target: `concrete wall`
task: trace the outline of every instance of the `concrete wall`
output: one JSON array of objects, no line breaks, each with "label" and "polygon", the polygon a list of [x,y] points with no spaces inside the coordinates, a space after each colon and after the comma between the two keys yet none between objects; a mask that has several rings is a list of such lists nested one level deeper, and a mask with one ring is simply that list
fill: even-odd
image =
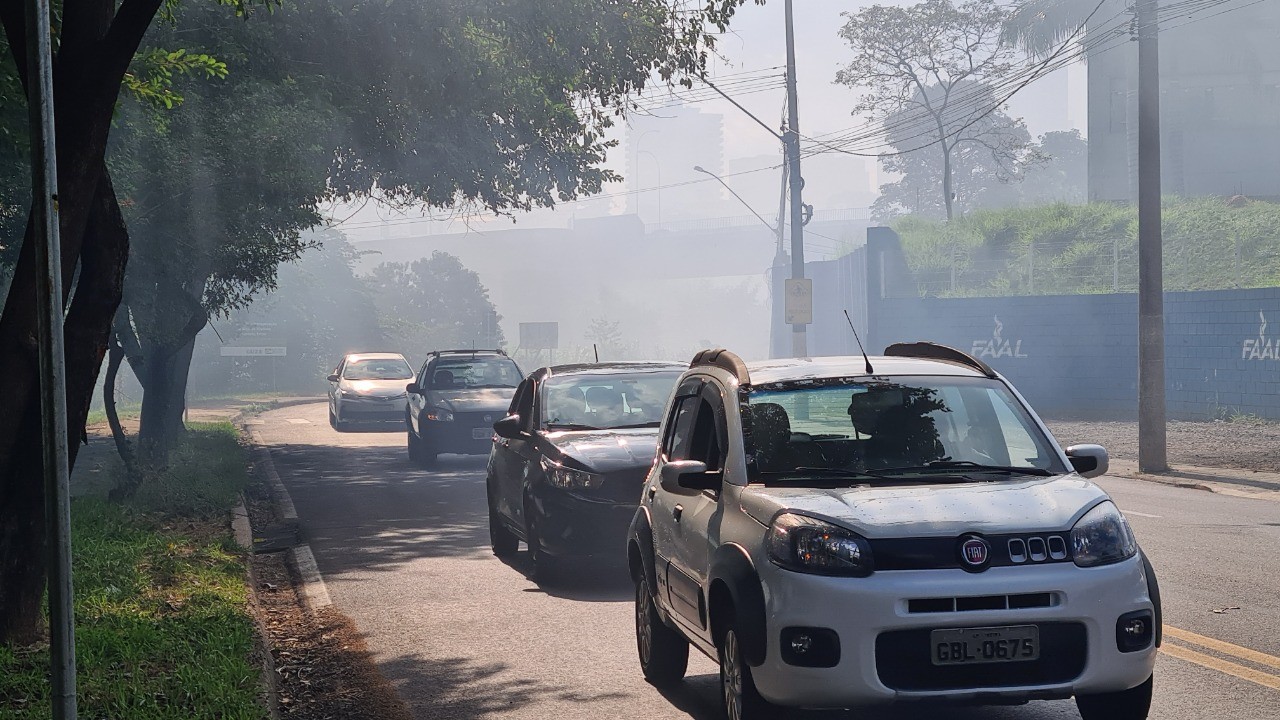
[{"label": "concrete wall", "polygon": [[[1040,413],[1057,417],[1130,418],[1137,414],[1137,296],[1132,294],[966,298],[919,298],[911,281],[900,274],[902,264],[893,257],[901,251],[891,233],[877,228],[868,238],[867,279],[868,352],[879,353],[892,342],[926,340],[957,347],[982,359],[1013,381]],[[1280,288],[1167,293],[1165,302],[1167,403],[1170,417],[1209,419],[1236,412],[1280,420]]]}]

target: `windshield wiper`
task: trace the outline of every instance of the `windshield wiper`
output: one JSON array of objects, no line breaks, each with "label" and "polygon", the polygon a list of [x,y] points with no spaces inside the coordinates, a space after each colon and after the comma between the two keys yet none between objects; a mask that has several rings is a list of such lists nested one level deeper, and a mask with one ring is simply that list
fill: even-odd
[{"label": "windshield wiper", "polygon": [[598,427],[580,424],[571,423],[549,422],[544,425],[548,429],[560,429],[572,431],[590,431],[601,430]]},{"label": "windshield wiper", "polygon": [[876,473],[843,468],[815,467],[802,466],[787,470],[771,471],[761,471],[760,475],[774,477],[788,476],[795,477],[842,477],[852,479],[887,479]]},{"label": "windshield wiper", "polygon": [[991,465],[983,464],[965,460],[936,460],[917,466],[909,466],[877,469],[877,473],[902,473],[965,470],[979,472],[994,472],[1047,477],[1053,475],[1051,471],[1034,467],[1026,467]]},{"label": "windshield wiper", "polygon": [[660,421],[651,421],[643,423],[624,425],[612,426],[606,429],[628,429],[651,428],[656,428],[660,426]]}]

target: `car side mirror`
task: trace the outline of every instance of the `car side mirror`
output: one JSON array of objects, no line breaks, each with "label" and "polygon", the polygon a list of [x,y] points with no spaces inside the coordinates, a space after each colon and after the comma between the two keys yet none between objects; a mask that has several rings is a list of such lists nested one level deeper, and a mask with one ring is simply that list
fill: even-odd
[{"label": "car side mirror", "polygon": [[335,374],[330,374],[327,378],[328,382],[333,382],[335,383],[340,381],[339,375]]},{"label": "car side mirror", "polygon": [[522,422],[519,414],[514,414],[505,417],[495,422],[493,426],[495,433],[500,437],[507,439],[520,439],[523,433],[521,428]]},{"label": "car side mirror", "polygon": [[421,387],[415,382],[407,383],[406,389],[407,393],[412,394],[420,394],[422,391]]},{"label": "car side mirror", "polygon": [[661,484],[664,490],[670,493],[681,495],[695,494],[707,490],[718,490],[722,483],[722,473],[718,471],[709,471],[705,462],[693,460],[678,460],[665,463],[661,471]]},{"label": "car side mirror", "polygon": [[1088,478],[1095,478],[1103,475],[1109,470],[1109,457],[1107,452],[1102,446],[1094,444],[1083,444],[1067,447],[1066,453],[1075,471],[1082,476]]}]

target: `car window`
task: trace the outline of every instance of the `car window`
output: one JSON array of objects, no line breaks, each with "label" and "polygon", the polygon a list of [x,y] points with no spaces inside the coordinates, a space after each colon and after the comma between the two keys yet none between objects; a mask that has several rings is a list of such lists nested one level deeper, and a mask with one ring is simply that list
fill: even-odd
[{"label": "car window", "polygon": [[556,375],[540,384],[539,398],[542,427],[549,429],[578,427],[604,429],[628,427],[658,426],[667,400],[680,374],[680,370],[645,370],[632,372],[607,374],[591,373]]},{"label": "car window", "polygon": [[696,396],[687,396],[677,400],[673,410],[673,414],[663,446],[664,452],[668,460],[687,459],[689,454],[696,413],[701,400]]},{"label": "car window", "polygon": [[1001,381],[982,378],[906,377],[885,381],[833,381],[821,384],[780,384],[750,391],[744,410],[748,456],[756,473],[805,475],[797,468],[866,471],[922,467],[930,463],[961,463],[1067,472],[1054,448],[1022,404]]},{"label": "car window", "polygon": [[387,358],[385,359],[364,359],[347,362],[341,373],[341,378],[349,380],[409,380],[413,378],[413,370],[403,358]]},{"label": "car window", "polygon": [[481,388],[516,388],[523,378],[515,362],[505,357],[444,356],[437,359],[430,370],[430,377],[425,379],[428,387],[437,390],[476,389]]}]

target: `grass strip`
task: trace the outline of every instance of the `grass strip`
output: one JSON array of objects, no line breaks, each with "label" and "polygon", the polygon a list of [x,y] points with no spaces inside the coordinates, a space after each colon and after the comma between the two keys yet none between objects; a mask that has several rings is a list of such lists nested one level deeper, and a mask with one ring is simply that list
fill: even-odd
[{"label": "grass strip", "polygon": [[[72,503],[72,518],[79,706],[81,717],[137,720],[260,719],[266,714],[259,701],[261,689],[260,667],[253,662],[253,624],[248,612],[245,557],[227,530],[226,514],[248,481],[248,454],[231,423],[192,424],[190,433],[175,450],[166,471],[148,473],[135,499],[127,506],[114,505],[97,496],[78,497]],[[0,648],[0,720],[23,720],[50,717],[47,646],[27,648]]]}]

